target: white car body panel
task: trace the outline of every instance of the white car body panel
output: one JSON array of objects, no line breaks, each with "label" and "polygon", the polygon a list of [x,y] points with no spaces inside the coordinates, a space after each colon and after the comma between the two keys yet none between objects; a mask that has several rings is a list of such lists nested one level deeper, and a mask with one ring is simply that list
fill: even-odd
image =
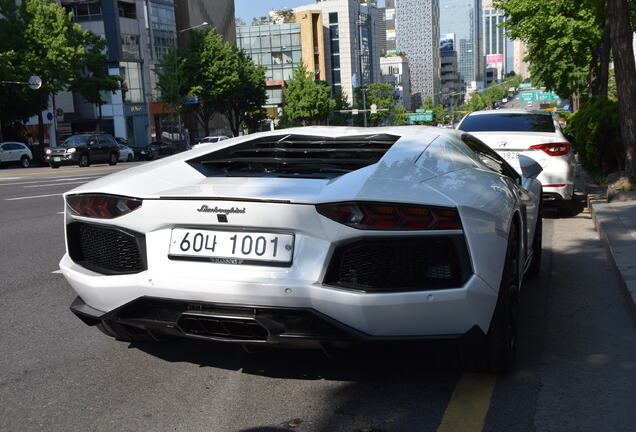
[{"label": "white car body panel", "polygon": [[[67,253],[60,262],[62,273],[79,296],[88,306],[106,313],[143,296],[227,304],[309,308],[365,334],[380,337],[460,335],[477,326],[487,332],[497,298],[510,225],[515,214],[528,216],[520,221],[526,230],[522,240],[525,261],[529,258],[541,191],[540,182],[527,178],[525,192],[511,179],[489,169],[474,159],[456,131],[422,127],[360,128],[309,127],[261,133],[223,141],[213,151],[258,138],[286,134],[335,137],[377,134],[391,134],[401,137],[378,163],[329,179],[262,177],[207,177],[185,162],[211,152],[206,146],[112,174],[83,185],[65,194],[104,193],[144,199],[143,205],[135,211],[115,219],[96,220],[71,214],[67,205],[66,222],[79,221],[116,226],[146,234],[147,270],[129,275],[103,275],[87,269],[74,262]],[[444,236],[448,234],[465,235],[473,273],[462,286],[445,289],[382,293],[359,292],[321,284],[335,246],[359,238]],[[293,261],[289,267],[170,260],[168,252],[173,226],[216,230],[293,233],[295,237]],[[315,204],[344,201],[364,201],[420,204],[458,208],[463,230],[411,231],[361,230],[338,223],[318,213]],[[238,207],[246,211],[230,214],[229,223],[220,223],[214,214],[196,211],[204,205],[222,208]]]},{"label": "white car body panel", "polygon": [[[14,142],[9,141],[5,142],[0,142],[0,157],[0,162],[11,163],[15,162],[19,162],[23,156],[27,156],[31,161],[33,158],[32,153],[28,147],[24,144],[19,142]],[[1,150],[1,148],[6,144],[17,144],[21,147],[20,149],[6,150]]]},{"label": "white car body panel", "polygon": [[123,162],[128,161],[128,158],[130,155],[133,160],[134,158],[134,152],[130,147],[123,145],[125,146],[119,146],[119,157],[118,162]]}]

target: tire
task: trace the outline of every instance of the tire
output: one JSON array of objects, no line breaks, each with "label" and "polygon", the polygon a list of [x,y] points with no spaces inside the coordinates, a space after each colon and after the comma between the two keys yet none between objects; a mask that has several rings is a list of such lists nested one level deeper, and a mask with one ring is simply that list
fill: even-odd
[{"label": "tire", "polygon": [[557,215],[564,218],[566,217],[570,217],[574,216],[574,208],[575,208],[573,199],[569,199],[571,200],[565,200],[557,203]]},{"label": "tire", "polygon": [[529,266],[526,272],[526,276],[531,277],[536,277],[540,272],[541,267],[542,245],[542,218],[540,210],[533,240],[532,253],[532,258]]},{"label": "tire", "polygon": [[60,168],[60,165],[58,164],[51,164],[53,163],[50,164],[51,168],[56,169]]},{"label": "tire", "polygon": [[30,166],[31,162],[30,158],[27,156],[23,156],[20,161],[20,164],[22,168],[27,168]]},{"label": "tire", "polygon": [[89,159],[87,154],[82,154],[80,157],[78,164],[81,167],[88,167],[90,164]]},{"label": "tire", "polygon": [[109,165],[116,165],[118,160],[118,155],[115,153],[111,153],[109,159]]},{"label": "tire", "polygon": [[128,154],[127,158],[127,162],[132,162],[134,158],[133,157],[131,154]]},{"label": "tire", "polygon": [[511,372],[514,366],[517,338],[517,331],[519,311],[519,289],[521,278],[519,259],[519,232],[517,224],[513,223],[509,236],[505,262],[497,301],[488,332],[475,341],[474,338],[464,340],[460,340],[460,361],[463,369],[483,373],[500,373],[505,374]]}]

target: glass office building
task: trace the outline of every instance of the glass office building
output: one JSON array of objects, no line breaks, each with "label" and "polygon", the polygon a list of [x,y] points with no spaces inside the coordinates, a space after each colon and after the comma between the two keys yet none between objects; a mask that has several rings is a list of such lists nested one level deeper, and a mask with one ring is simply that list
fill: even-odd
[{"label": "glass office building", "polygon": [[466,88],[474,90],[483,87],[483,70],[481,38],[481,22],[482,0],[442,0],[440,4],[440,34],[455,34],[455,45],[458,56],[458,69],[466,84]]}]

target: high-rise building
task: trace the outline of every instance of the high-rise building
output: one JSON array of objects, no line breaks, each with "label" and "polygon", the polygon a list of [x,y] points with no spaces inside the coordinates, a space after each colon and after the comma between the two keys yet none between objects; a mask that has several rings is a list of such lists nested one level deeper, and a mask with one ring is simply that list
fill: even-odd
[{"label": "high-rise building", "polygon": [[380,57],[380,64],[382,76],[382,82],[393,85],[395,90],[395,95],[403,106],[408,110],[412,109],[410,93],[411,93],[410,82],[410,72],[408,60],[406,57],[394,55],[392,56]]},{"label": "high-rise building", "polygon": [[464,80],[467,90],[473,91],[483,86],[483,57],[481,43],[481,0],[442,0],[440,4],[440,30],[442,34],[455,34],[455,50],[457,51],[458,69]]},{"label": "high-rise building", "polygon": [[525,79],[530,77],[529,65],[524,59],[527,54],[527,46],[524,41],[516,38],[513,42],[513,54],[514,64],[513,69],[515,73]]},{"label": "high-rise building", "polygon": [[350,103],[353,102],[354,88],[365,86],[371,83],[380,82],[380,51],[377,35],[378,17],[377,8],[352,0],[325,0],[293,9],[297,15],[302,12],[312,11],[321,12],[322,25],[325,29],[324,36],[324,42],[326,58],[326,80],[331,86],[334,92],[340,90],[345,94]]},{"label": "high-rise building", "polygon": [[393,55],[397,54],[396,31],[395,12],[396,14],[395,4],[396,0],[385,0],[385,6],[383,9],[383,20],[385,33],[384,38],[385,51],[383,55]]},{"label": "high-rise building", "polygon": [[458,68],[457,53],[455,50],[455,34],[446,34],[441,36],[440,45],[441,73],[441,103],[447,107],[459,105],[463,103],[466,89],[464,81],[459,73]]},{"label": "high-rise building", "polygon": [[440,39],[439,16],[439,0],[396,0],[395,8],[396,48],[398,52],[404,52],[408,58],[411,72],[412,106],[419,107],[426,98],[431,98],[435,101],[440,101],[440,67],[439,44]]},{"label": "high-rise building", "polygon": [[304,11],[296,14],[292,17],[291,22],[267,25],[237,26],[237,46],[249,54],[255,64],[265,66],[267,101],[265,107],[270,118],[279,118],[279,109],[284,106],[283,94],[286,81],[292,77],[295,68],[300,65],[301,60],[317,80],[324,80],[326,72],[325,62],[323,29],[320,11]]},{"label": "high-rise building", "polygon": [[513,45],[512,40],[508,38],[502,25],[506,18],[504,10],[493,9],[492,0],[483,0],[482,17],[483,21],[482,30],[482,34],[484,62],[486,69],[486,74],[485,85],[487,86],[493,81],[500,81],[504,79],[505,75],[513,69]]}]

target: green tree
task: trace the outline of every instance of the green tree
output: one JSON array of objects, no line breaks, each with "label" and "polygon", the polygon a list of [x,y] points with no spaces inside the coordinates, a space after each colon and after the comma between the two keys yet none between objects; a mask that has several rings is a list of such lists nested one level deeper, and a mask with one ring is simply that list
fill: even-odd
[{"label": "green tree", "polygon": [[284,92],[285,104],[285,112],[289,119],[300,121],[304,126],[313,123],[318,123],[326,119],[328,115],[335,107],[337,103],[330,96],[330,91],[329,87],[326,83],[314,80],[312,75],[307,69],[303,62],[295,69],[292,77],[287,83],[287,87]]},{"label": "green tree", "polygon": [[99,36],[89,32],[85,32],[85,50],[84,67],[76,70],[76,75],[70,88],[71,90],[76,91],[88,102],[98,107],[98,116],[97,129],[101,132],[102,112],[102,106],[107,102],[104,99],[104,93],[109,91],[113,93],[120,88],[120,81],[122,77],[118,75],[109,75],[106,63],[108,58],[104,53],[106,46],[106,41]]},{"label": "green tree", "polygon": [[86,31],[79,25],[72,22],[70,14],[53,0],[24,0],[21,7],[21,19],[25,25],[23,34],[25,46],[25,50],[20,53],[21,59],[25,66],[32,74],[40,76],[42,80],[42,86],[39,92],[41,97],[38,109],[38,117],[40,129],[40,142],[43,142],[43,122],[41,110],[47,106],[48,95],[52,96],[53,106],[55,110],[55,95],[74,83],[77,76],[76,72],[83,64],[85,55]]},{"label": "green tree", "polygon": [[[391,84],[375,83],[371,83],[366,88],[366,102],[366,109],[370,109],[371,105],[375,104],[378,109],[385,109],[390,110],[395,102],[394,88]],[[371,126],[377,126],[381,124],[390,117],[390,111],[380,112],[374,114],[370,114],[369,118]],[[362,89],[356,89],[356,107],[363,110]]]},{"label": "green tree", "polygon": [[342,113],[338,111],[343,110],[350,110],[351,106],[346,95],[340,88],[334,92],[333,98],[335,103],[333,113],[330,119],[330,124],[337,126],[344,126],[348,125],[351,118],[351,113]]},{"label": "green tree", "polygon": [[400,126],[408,124],[408,118],[406,114],[407,110],[404,106],[399,103],[395,105],[392,115],[393,113],[393,124],[396,126]]},{"label": "green tree", "polygon": [[552,0],[548,2],[539,2],[535,0],[502,0],[496,3],[495,7],[503,9],[508,17],[505,26],[510,37],[526,40],[528,47],[528,54],[526,58],[530,63],[530,69],[534,83],[555,91],[560,95],[569,95],[576,106],[580,97],[587,94],[590,87],[590,76],[591,68],[597,68],[599,60],[594,54],[602,44],[604,15],[602,3],[595,0]]},{"label": "green tree", "polygon": [[234,63],[234,69],[237,73],[236,82],[232,85],[224,96],[227,103],[226,114],[233,132],[234,136],[238,136],[239,130],[242,124],[254,127],[266,118],[266,117],[261,107],[267,102],[266,91],[265,68],[266,67],[254,64],[250,56],[243,51],[236,50],[233,57]]},{"label": "green tree", "polygon": [[446,121],[447,112],[442,105],[438,103],[434,103],[433,98],[427,97],[424,101],[420,109],[432,111],[433,117],[430,122],[417,122],[419,123],[431,125],[436,125],[439,123],[445,123]]}]

